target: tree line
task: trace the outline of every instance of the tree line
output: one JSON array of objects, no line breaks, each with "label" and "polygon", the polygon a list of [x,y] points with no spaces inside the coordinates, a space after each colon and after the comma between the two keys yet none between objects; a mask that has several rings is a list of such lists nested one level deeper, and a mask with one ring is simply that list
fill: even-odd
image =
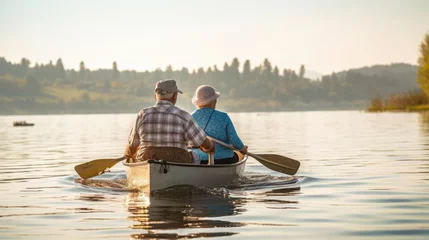
[{"label": "tree line", "polygon": [[[48,64],[36,63],[32,65],[29,59],[24,58],[18,63],[13,63],[0,56],[0,96],[16,97],[21,96],[35,96],[46,95],[45,88],[50,87],[64,88],[71,87],[97,93],[121,93],[138,97],[151,96],[156,81],[167,78],[173,78],[177,80],[180,87],[188,93],[193,93],[197,86],[205,84],[211,85],[221,92],[222,98],[227,99],[226,110],[260,111],[326,109],[362,108],[375,96],[384,96],[417,88],[416,78],[417,66],[401,63],[386,65],[378,65],[356,69],[352,69],[323,76],[319,79],[313,80],[305,77],[306,69],[304,65],[299,66],[298,71],[290,69],[280,69],[267,59],[259,64],[253,65],[249,60],[245,60],[243,65],[237,57],[229,62],[225,62],[221,68],[215,65],[207,68],[200,68],[191,70],[185,67],[178,69],[168,66],[164,69],[159,68],[152,71],[119,70],[117,62],[113,62],[110,68],[104,69],[90,70],[83,61],[79,63],[79,69],[65,69],[61,58],[55,61],[55,65],[51,60]],[[89,98],[85,100],[90,106],[93,100]]]}]

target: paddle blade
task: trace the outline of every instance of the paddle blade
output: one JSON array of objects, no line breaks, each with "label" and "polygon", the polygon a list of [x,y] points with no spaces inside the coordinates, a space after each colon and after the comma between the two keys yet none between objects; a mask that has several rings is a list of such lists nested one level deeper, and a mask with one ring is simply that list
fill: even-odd
[{"label": "paddle blade", "polygon": [[104,173],[106,170],[112,167],[119,162],[125,159],[126,158],[125,156],[117,159],[99,159],[95,160],[75,166],[75,170],[81,178],[87,179]]},{"label": "paddle blade", "polygon": [[[287,174],[292,175],[296,174],[300,166],[300,162],[296,160],[286,157],[280,155],[272,154],[254,154],[247,152],[247,156],[248,155],[252,157],[258,161],[266,167],[272,170]],[[211,137],[209,137],[211,140],[227,148],[231,149],[236,150],[235,148],[230,145]]]},{"label": "paddle blade", "polygon": [[280,155],[274,154],[253,154],[249,153],[247,154],[257,160],[266,167],[272,170],[284,173],[290,175],[295,175],[298,170],[300,166],[300,162],[296,160]]}]

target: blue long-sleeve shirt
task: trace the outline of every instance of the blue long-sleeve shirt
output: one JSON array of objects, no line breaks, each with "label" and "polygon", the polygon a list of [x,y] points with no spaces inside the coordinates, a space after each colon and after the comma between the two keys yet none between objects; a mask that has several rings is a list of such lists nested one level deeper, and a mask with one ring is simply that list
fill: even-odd
[{"label": "blue long-sleeve shirt", "polygon": [[[192,114],[192,116],[198,125],[205,131],[207,135],[226,143],[230,144],[237,149],[241,150],[244,146],[244,145],[238,136],[231,120],[226,113],[209,108],[203,108],[195,110]],[[229,158],[233,156],[233,151],[218,144],[216,144],[216,150],[214,158],[216,159]],[[199,155],[201,160],[208,160],[208,154],[198,149],[194,151],[196,151]]]}]

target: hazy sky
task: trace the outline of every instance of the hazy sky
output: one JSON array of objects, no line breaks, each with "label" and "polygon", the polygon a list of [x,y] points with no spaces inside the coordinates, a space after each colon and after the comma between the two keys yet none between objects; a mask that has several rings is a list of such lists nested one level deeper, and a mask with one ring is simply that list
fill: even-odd
[{"label": "hazy sky", "polygon": [[153,1],[134,0],[0,0],[0,55],[16,63],[23,57],[30,59],[32,63],[54,61],[62,57],[65,67],[77,69],[82,59],[89,69],[111,68],[113,61],[117,61],[119,69],[153,70],[158,67],[164,68],[171,64],[175,70],[184,66],[192,69],[200,67],[206,68],[215,64],[221,69],[226,60],[229,64],[233,57],[238,57],[242,64],[246,58],[251,60],[252,66],[261,64],[265,57],[278,67],[298,70],[300,64],[305,64],[306,68],[324,73],[375,64],[388,64],[394,62],[416,63],[418,56],[418,47],[425,33],[429,31],[429,0],[303,0],[289,1],[261,0],[257,1],[225,0],[206,1],[200,0]]}]

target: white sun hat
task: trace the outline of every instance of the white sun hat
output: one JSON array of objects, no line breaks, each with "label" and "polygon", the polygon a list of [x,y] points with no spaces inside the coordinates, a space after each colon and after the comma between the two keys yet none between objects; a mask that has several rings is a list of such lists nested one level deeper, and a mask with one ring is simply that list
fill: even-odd
[{"label": "white sun hat", "polygon": [[196,106],[202,106],[206,105],[215,100],[220,96],[220,93],[218,92],[212,87],[208,85],[201,85],[196,89],[195,94],[192,99],[192,103]]}]

